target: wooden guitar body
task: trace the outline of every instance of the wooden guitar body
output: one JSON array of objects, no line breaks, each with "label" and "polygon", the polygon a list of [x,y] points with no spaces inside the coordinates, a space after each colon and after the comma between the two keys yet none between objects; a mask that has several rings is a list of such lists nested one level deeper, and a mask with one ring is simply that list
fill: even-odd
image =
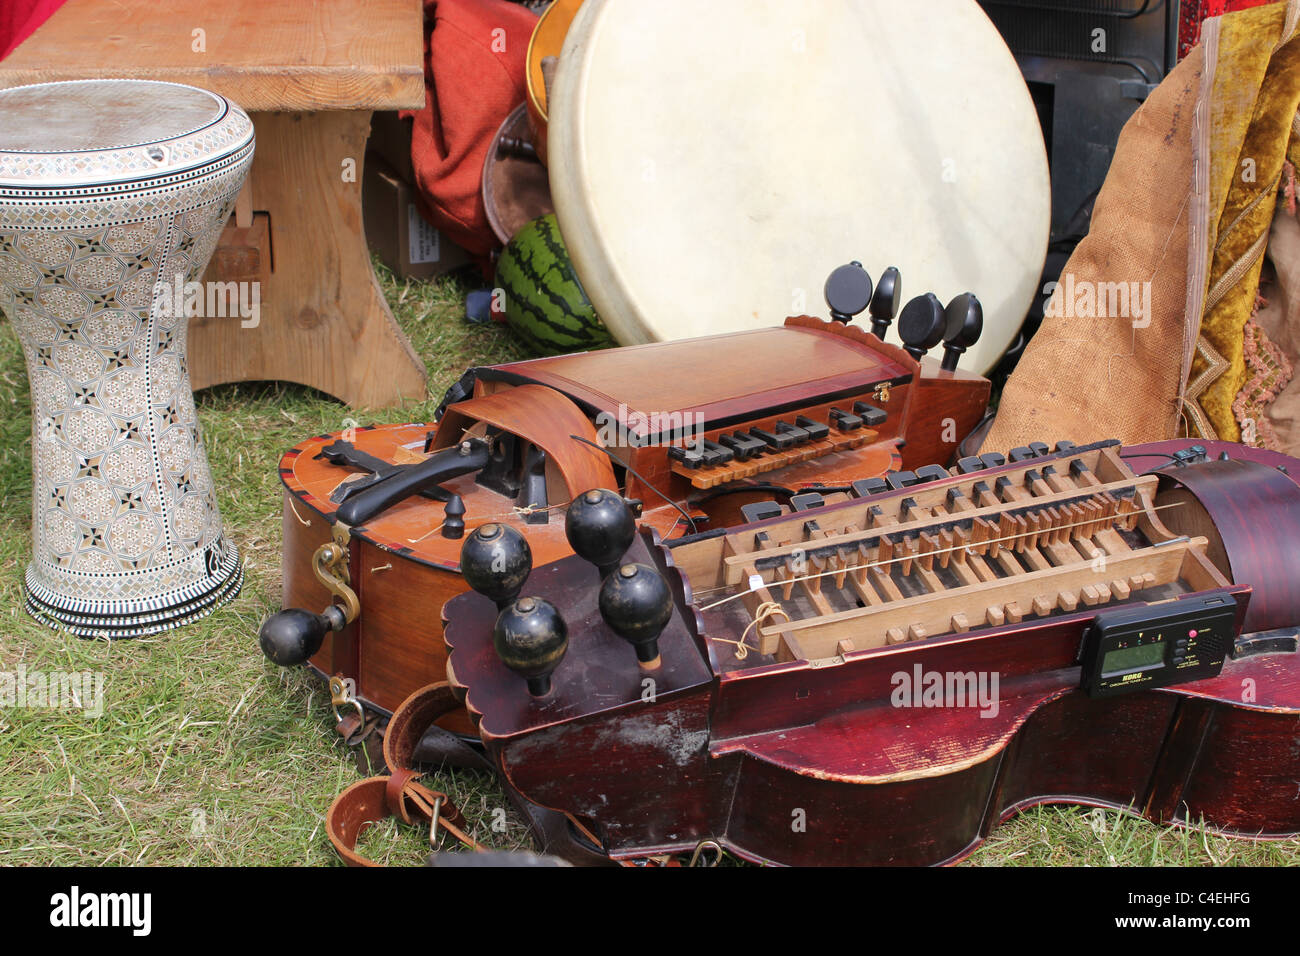
[{"label": "wooden guitar body", "polygon": [[[899,468],[950,459],[957,443],[978,425],[988,399],[989,382],[970,373],[942,371],[933,359],[917,360],[859,328],[804,316],[790,319],[784,327],[528,361],[474,370],[473,390],[448,406],[436,424],[385,425],[311,437],[282,457],[284,605],[289,608],[357,607],[342,630],[327,633],[309,662],[322,676],[349,679],[352,697],[366,709],[389,713],[412,692],[444,677],[446,655],[438,612],[446,600],[467,589],[458,570],[463,536],[489,521],[507,524],[524,534],[537,566],[571,553],[564,531],[564,512],[571,498],[592,488],[609,488],[641,503],[640,522],[666,539],[740,522],[742,504],[771,497],[771,484],[797,491],[814,484],[840,487]],[[492,481],[481,480],[489,468],[440,481],[439,487],[463,500],[465,531],[454,537],[445,536],[446,502],[417,493],[395,501],[357,524],[340,521],[341,495],[350,483],[370,478],[368,471],[320,457],[343,442],[351,454],[390,466],[418,466],[441,454],[451,454],[466,441],[485,441],[500,449]],[[800,418],[821,424],[826,435],[736,460],[692,468],[670,458],[670,449],[703,439],[712,442],[752,429],[773,433]],[[880,413],[878,423],[839,429],[830,414],[864,402]],[[502,490],[513,483],[526,489],[531,467],[537,490],[532,500]],[[334,543],[341,558],[322,568],[322,549]],[[443,720],[450,729],[473,732],[464,716]]]},{"label": "wooden guitar body", "polygon": [[[1300,597],[1291,580],[1300,552],[1300,488],[1278,465],[1297,475],[1300,461],[1216,441],[1194,463],[1172,468],[1169,457],[1192,443],[1177,441],[1120,449],[1110,442],[801,512],[666,547],[643,530],[623,560],[650,565],[670,584],[674,612],[658,639],[659,667],[645,669],[597,608],[595,568],[574,556],[534,570],[522,592],[552,601],[568,623],[568,650],[543,698],[531,695],[497,657],[490,640],[497,609],[478,593],[457,597],[443,609],[450,675],[506,785],[530,801],[572,814],[616,860],[689,850],[710,839],[751,861],[795,865],[936,864],[960,861],[1003,820],[1036,803],[1069,803],[1127,809],[1160,824],[1199,824],[1233,836],[1279,838],[1300,834]],[[1107,608],[1160,610],[1192,603],[1231,604],[1232,653],[1213,677],[1095,698],[1081,687],[1080,650],[1088,630]],[[801,542],[820,579],[784,575],[788,541]],[[882,546],[900,548],[910,568],[880,575]],[[936,527],[965,542],[962,551],[924,550]],[[783,607],[785,618],[753,613],[769,600]],[[997,537],[980,536],[989,514]]]}]

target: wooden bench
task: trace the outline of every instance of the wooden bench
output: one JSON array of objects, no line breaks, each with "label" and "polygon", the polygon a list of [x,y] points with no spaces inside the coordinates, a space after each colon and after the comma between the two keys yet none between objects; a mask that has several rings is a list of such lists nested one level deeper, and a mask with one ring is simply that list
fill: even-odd
[{"label": "wooden bench", "polygon": [[231,381],[284,380],[309,385],[358,407],[377,407],[426,397],[425,368],[394,319],[377,286],[364,236],[361,197],[364,152],[373,110],[419,109],[425,102],[421,0],[325,0],[314,2],[168,0],[69,0],[0,64],[0,88],[41,82],[107,77],[165,80],[211,89],[247,109],[256,125],[256,153],[249,179],[208,273],[208,279],[257,279],[262,282],[260,324],[245,329],[238,318],[197,317],[190,325],[190,374],[195,389]]}]

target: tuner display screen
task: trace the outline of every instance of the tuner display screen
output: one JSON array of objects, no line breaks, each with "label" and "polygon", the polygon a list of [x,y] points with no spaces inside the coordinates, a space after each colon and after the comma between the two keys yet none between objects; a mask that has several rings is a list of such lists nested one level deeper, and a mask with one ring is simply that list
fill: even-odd
[{"label": "tuner display screen", "polygon": [[1162,640],[1157,642],[1112,650],[1105,654],[1102,661],[1101,671],[1104,676],[1136,670],[1164,663],[1166,643]]}]

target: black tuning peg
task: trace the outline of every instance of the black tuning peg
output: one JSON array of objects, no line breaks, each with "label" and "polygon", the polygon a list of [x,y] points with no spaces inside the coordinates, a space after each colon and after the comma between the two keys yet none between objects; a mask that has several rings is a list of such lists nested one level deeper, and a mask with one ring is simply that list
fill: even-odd
[{"label": "black tuning peg", "polygon": [[975,294],[967,292],[957,296],[948,304],[945,310],[944,354],[941,364],[942,370],[955,371],[962,353],[977,342],[982,331],[983,317],[982,306]]},{"label": "black tuning peg", "polygon": [[525,678],[530,694],[535,697],[545,696],[551,689],[550,676],[559,665],[567,650],[567,628],[564,620],[554,605],[542,598],[523,597],[501,610],[494,627],[493,638],[495,650],[505,666]]},{"label": "black tuning peg", "polygon": [[868,310],[872,318],[871,332],[883,340],[890,325],[897,314],[901,297],[901,274],[897,268],[892,266],[887,268],[881,276],[872,295]]},{"label": "black tuning peg", "polygon": [[317,614],[301,608],[288,608],[270,616],[262,625],[259,631],[259,644],[265,656],[279,666],[288,667],[302,664],[317,653],[322,645],[326,632],[343,630],[347,622],[344,609],[331,603],[323,613]]},{"label": "black tuning peg", "polygon": [[639,663],[646,669],[654,669],[660,665],[658,638],[672,615],[672,598],[667,584],[653,568],[642,564],[625,564],[606,578],[600,590],[598,603],[601,616],[609,627],[634,646]]},{"label": "black tuning peg", "polygon": [[566,537],[574,552],[596,566],[603,580],[616,568],[635,536],[635,520],[631,509],[623,498],[615,492],[605,489],[592,489],[576,497],[568,508],[566,518]]},{"label": "black tuning peg", "polygon": [[937,345],[943,338],[945,327],[944,306],[932,292],[911,299],[904,307],[898,320],[899,330],[906,351],[918,360],[930,349]]},{"label": "black tuning peg", "polygon": [[866,309],[871,302],[873,286],[872,279],[859,262],[854,261],[834,269],[827,279],[824,288],[824,295],[832,320],[846,324],[851,322],[854,316]]},{"label": "black tuning peg", "polygon": [[462,537],[466,527],[464,517],[466,510],[463,500],[459,494],[451,494],[444,508],[444,521],[441,528],[442,536],[449,539],[458,539]]},{"label": "black tuning peg", "polygon": [[462,546],[460,559],[462,576],[472,589],[494,601],[499,610],[503,610],[516,599],[532,569],[532,557],[530,547],[522,534],[511,526],[498,523],[489,523],[476,528],[466,539]]}]

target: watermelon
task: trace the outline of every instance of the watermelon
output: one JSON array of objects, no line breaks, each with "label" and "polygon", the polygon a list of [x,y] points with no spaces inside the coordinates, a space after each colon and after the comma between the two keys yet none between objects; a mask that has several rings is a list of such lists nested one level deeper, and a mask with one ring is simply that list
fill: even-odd
[{"label": "watermelon", "polygon": [[505,320],[519,337],[538,354],[551,355],[609,347],[615,343],[597,314],[579,281],[560,234],[555,215],[550,214],[530,221],[516,234],[502,252],[496,267],[494,309],[504,309]]}]

